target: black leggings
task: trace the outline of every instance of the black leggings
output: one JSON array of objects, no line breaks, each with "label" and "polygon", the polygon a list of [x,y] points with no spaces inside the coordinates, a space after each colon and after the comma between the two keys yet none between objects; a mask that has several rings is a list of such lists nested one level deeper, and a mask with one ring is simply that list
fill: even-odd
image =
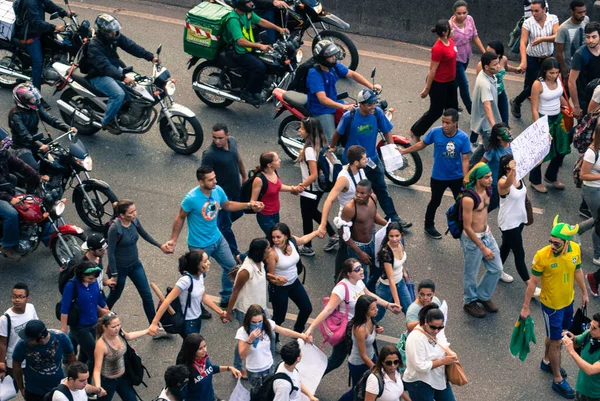
[{"label": "black leggings", "polygon": [[[280,326],[285,320],[288,308],[288,303],[291,299],[299,310],[297,319],[294,325],[293,330],[299,333],[304,331],[306,323],[312,312],[312,305],[304,287],[301,283],[299,276],[291,285],[283,286],[277,286],[270,284],[268,285],[270,300],[273,307],[273,321]],[[280,336],[276,335],[277,341]]]},{"label": "black leggings", "polygon": [[502,235],[502,243],[500,247],[500,254],[503,266],[511,250],[513,251],[516,269],[521,278],[524,282],[528,281],[530,278],[525,259],[525,254],[522,237],[522,231],[524,227],[523,223],[518,227],[505,231],[501,231]]},{"label": "black leggings", "polygon": [[[322,192],[314,192],[306,191],[317,196],[314,200],[304,196],[300,196],[300,204],[303,229],[303,234],[306,235],[313,232],[313,221],[320,224],[322,217],[322,213],[318,209],[319,203],[324,193]],[[330,237],[334,236],[336,232],[328,220],[326,227],[327,233]],[[306,247],[312,247],[312,242],[310,241],[305,244]]]},{"label": "black leggings", "polygon": [[412,133],[419,138],[441,117],[445,109],[453,108],[454,109],[458,109],[458,105],[457,88],[454,81],[443,83],[433,81],[429,92],[430,104],[429,109],[424,113],[420,119],[415,122],[411,128]]}]

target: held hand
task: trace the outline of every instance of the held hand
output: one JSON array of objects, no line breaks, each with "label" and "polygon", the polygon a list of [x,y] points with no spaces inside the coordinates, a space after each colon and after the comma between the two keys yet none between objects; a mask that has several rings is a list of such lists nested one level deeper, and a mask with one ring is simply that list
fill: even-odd
[{"label": "held hand", "polygon": [[397,314],[398,314],[402,311],[402,307],[400,305],[393,303],[395,304],[390,303],[388,306],[388,307],[392,313]]},{"label": "held hand", "polygon": [[425,98],[429,95],[429,93],[430,89],[428,88],[424,88],[422,92],[421,92],[419,96],[424,99]]},{"label": "held hand", "polygon": [[255,201],[250,201],[251,209],[255,212],[259,212],[263,210],[264,208],[264,206],[263,202]]},{"label": "held hand", "polygon": [[159,326],[156,324],[152,323],[149,327],[148,329],[149,335],[153,336],[153,337],[157,335],[159,331]]},{"label": "held hand", "polygon": [[165,243],[160,246],[161,251],[166,254],[171,254],[173,253],[173,249],[167,244],[169,243]]},{"label": "held hand", "polygon": [[371,265],[371,259],[369,255],[365,252],[361,250],[358,254],[360,262],[364,264]]},{"label": "held hand", "polygon": [[346,111],[352,111],[355,107],[355,105],[350,103],[351,104],[344,104],[343,106],[343,110]]},{"label": "held hand", "polygon": [[302,338],[305,342],[306,343],[313,344],[313,338],[312,334],[310,335],[304,334],[302,337]]},{"label": "held hand", "polygon": [[242,376],[240,371],[232,366],[230,367],[229,368],[231,373],[236,379],[240,379],[241,377]]},{"label": "held hand", "polygon": [[170,240],[166,242],[166,244],[169,248],[170,247],[172,254],[174,251],[176,246],[176,242],[174,240]]},{"label": "held hand", "polygon": [[44,144],[45,145],[40,146],[39,150],[45,153],[49,151],[50,150],[49,146]]},{"label": "held hand", "polygon": [[487,260],[493,260],[494,258],[494,252],[489,249],[490,248],[485,247],[484,248],[482,251],[482,256]]},{"label": "held hand", "polygon": [[323,237],[327,234],[326,227],[325,225],[319,225],[318,230],[318,234],[319,238],[325,238]]},{"label": "held hand", "polygon": [[308,336],[312,336],[313,329],[311,328],[313,327],[309,327],[304,333],[304,335]]},{"label": "held hand", "polygon": [[526,63],[521,63],[518,68],[519,70],[520,68],[522,74],[523,73],[526,71],[527,67],[527,63],[525,62]]},{"label": "held hand", "polygon": [[111,277],[113,278],[104,279],[103,281],[103,285],[106,286],[107,286],[112,289],[115,287],[117,282],[116,277]]},{"label": "held hand", "polygon": [[220,319],[223,324],[229,323],[227,311],[223,311],[220,315]]},{"label": "held hand", "polygon": [[524,71],[521,67],[520,65],[519,67],[517,67],[516,73],[521,74],[525,73],[524,72]]}]

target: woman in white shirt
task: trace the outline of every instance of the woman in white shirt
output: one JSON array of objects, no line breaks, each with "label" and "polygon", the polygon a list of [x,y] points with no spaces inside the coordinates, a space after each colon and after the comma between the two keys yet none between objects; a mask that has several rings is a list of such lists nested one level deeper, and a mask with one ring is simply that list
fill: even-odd
[{"label": "woman in white shirt", "polygon": [[[194,250],[187,253],[179,258],[179,271],[181,277],[169,293],[158,309],[149,329],[153,333],[157,333],[159,328],[158,324],[170,305],[178,298],[182,313],[185,313],[185,328],[183,332],[179,333],[184,340],[187,335],[194,333],[199,334],[202,320],[201,317],[202,312],[201,305],[203,303],[220,315],[222,319],[226,319],[226,312],[219,308],[205,292],[204,280],[204,276],[210,269],[210,261],[207,253],[201,250]],[[191,294],[188,290],[192,287]]]},{"label": "woman in white shirt", "polygon": [[[399,368],[402,362],[401,361],[400,353],[397,348],[392,345],[387,345],[381,348],[377,362],[371,370],[371,373],[367,379],[365,395],[365,401],[397,401],[401,399],[405,401],[411,401],[409,394],[404,388]],[[383,387],[383,391],[381,391],[379,378],[376,375],[380,376]],[[376,396],[381,393],[380,397]]]},{"label": "woman in white shirt", "polygon": [[[324,192],[319,186],[317,181],[319,174],[317,161],[322,149],[327,147],[328,142],[320,122],[317,118],[309,117],[302,120],[298,131],[300,135],[304,140],[304,146],[299,155],[296,161],[301,170],[302,178],[302,182],[298,185],[306,189],[304,191],[316,195],[315,199],[304,196],[300,196],[300,209],[304,235],[310,234],[313,230],[313,221],[320,225],[323,214],[317,209]],[[335,230],[331,224],[327,220],[326,229],[329,239],[327,243],[324,247],[324,251],[329,252],[337,250],[338,246],[338,238]],[[300,255],[312,257],[316,254],[312,246],[312,242],[308,241],[299,251]]]},{"label": "woman in white shirt", "polygon": [[[437,305],[431,304],[422,309],[419,314],[419,323],[409,335],[406,342],[406,353],[407,367],[403,379],[412,401],[456,401],[452,389],[446,377],[445,367],[458,361],[456,354],[451,352],[445,336],[437,335],[444,329],[444,315]],[[447,349],[451,353],[447,354],[443,348]]]},{"label": "woman in white shirt", "polygon": [[273,353],[271,348],[271,344],[274,340],[275,333],[298,339],[299,337],[308,343],[312,343],[312,336],[296,332],[276,325],[274,321],[268,319],[263,308],[258,305],[251,305],[246,312],[242,327],[239,328],[236,334],[236,338],[241,359],[246,361],[246,368],[249,382],[252,387],[261,386],[265,377],[274,372],[273,361]]},{"label": "woman in white shirt", "polygon": [[[561,124],[563,117],[560,106],[568,106],[567,102],[563,95],[564,91],[562,83],[559,77],[559,62],[553,57],[549,57],[542,62],[540,76],[533,84],[530,97],[532,110],[533,122],[544,116],[548,116],[548,122],[552,139],[550,150],[543,162],[550,161],[543,180],[557,190],[563,190],[566,186],[558,180],[558,172],[564,158],[570,151],[570,142],[567,133]],[[530,172],[529,179],[533,189],[540,193],[548,193],[547,187],[542,183],[541,163]]]},{"label": "woman in white shirt", "polygon": [[[402,310],[399,305],[388,302],[382,299],[378,296],[367,289],[363,281],[364,277],[364,272],[361,264],[357,259],[349,258],[343,264],[338,279],[338,283],[333,289],[328,303],[306,331],[305,334],[311,335],[318,326],[330,315],[336,310],[340,310],[343,314],[347,311],[349,321],[354,317],[355,313],[356,302],[361,295],[366,294],[373,297],[377,300],[377,304],[389,309],[394,313],[398,313]],[[333,347],[332,353],[328,359],[328,364],[324,375],[337,368],[343,363],[347,355],[347,351],[343,340]],[[346,299],[346,288],[348,291],[348,296],[349,302],[343,306],[340,305]]]}]

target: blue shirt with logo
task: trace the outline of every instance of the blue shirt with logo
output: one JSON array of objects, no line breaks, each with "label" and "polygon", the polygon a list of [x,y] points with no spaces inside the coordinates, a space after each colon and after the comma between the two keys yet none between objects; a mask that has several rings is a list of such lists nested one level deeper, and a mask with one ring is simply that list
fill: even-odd
[{"label": "blue shirt with logo", "polygon": [[313,116],[335,113],[336,109],[324,106],[319,101],[316,95],[317,92],[324,92],[329,99],[338,102],[336,84],[340,77],[345,77],[348,73],[349,69],[338,61],[335,68],[330,68],[329,71],[317,71],[316,67],[310,69],[307,75],[306,81],[306,85],[308,89],[308,96],[307,107]]},{"label": "blue shirt with logo", "polygon": [[[359,145],[365,148],[367,157],[375,161],[378,157],[376,145],[378,141],[378,132],[381,131],[384,135],[388,133],[393,129],[393,125],[386,117],[383,111],[377,106],[374,114],[362,115],[358,109],[353,112],[346,112],[338,124],[337,131],[342,136],[348,132],[348,136],[343,155],[343,162],[347,163],[346,153],[349,147],[353,145]],[[348,124],[350,125],[348,131]]]},{"label": "blue shirt with logo", "polygon": [[462,155],[470,152],[469,136],[463,131],[459,129],[453,137],[447,137],[444,133],[441,127],[437,127],[430,130],[426,135],[422,141],[427,145],[434,144],[434,162],[432,170],[432,178],[439,180],[455,180],[464,177],[462,166]]},{"label": "blue shirt with logo", "polygon": [[196,187],[186,194],[181,204],[182,209],[187,213],[188,229],[187,241],[189,246],[196,248],[205,248],[216,243],[220,239],[222,235],[217,226],[217,217],[220,207],[229,200],[223,189],[218,184],[208,197],[201,191],[200,187]]}]

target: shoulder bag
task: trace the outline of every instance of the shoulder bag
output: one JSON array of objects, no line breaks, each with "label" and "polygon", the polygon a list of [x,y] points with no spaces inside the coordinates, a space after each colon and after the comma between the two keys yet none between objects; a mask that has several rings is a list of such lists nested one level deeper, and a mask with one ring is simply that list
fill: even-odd
[{"label": "shoulder bag", "polygon": [[[344,299],[345,307],[345,313],[340,312],[339,307],[328,316],[319,326],[323,339],[321,348],[322,350],[326,342],[334,346],[342,342],[345,336],[348,323],[349,290],[347,286],[344,282],[339,282],[345,287],[345,295]],[[331,297],[324,297],[323,300],[324,305],[323,309],[326,307]]]},{"label": "shoulder bag", "polygon": [[[462,386],[468,383],[467,379],[461,364],[458,361],[450,365],[446,365],[446,372],[447,380],[452,384],[458,386]],[[442,346],[438,343],[436,339],[427,333],[421,328],[418,327],[414,329],[423,333],[430,339],[436,343],[447,355],[451,354],[450,350]]]}]

